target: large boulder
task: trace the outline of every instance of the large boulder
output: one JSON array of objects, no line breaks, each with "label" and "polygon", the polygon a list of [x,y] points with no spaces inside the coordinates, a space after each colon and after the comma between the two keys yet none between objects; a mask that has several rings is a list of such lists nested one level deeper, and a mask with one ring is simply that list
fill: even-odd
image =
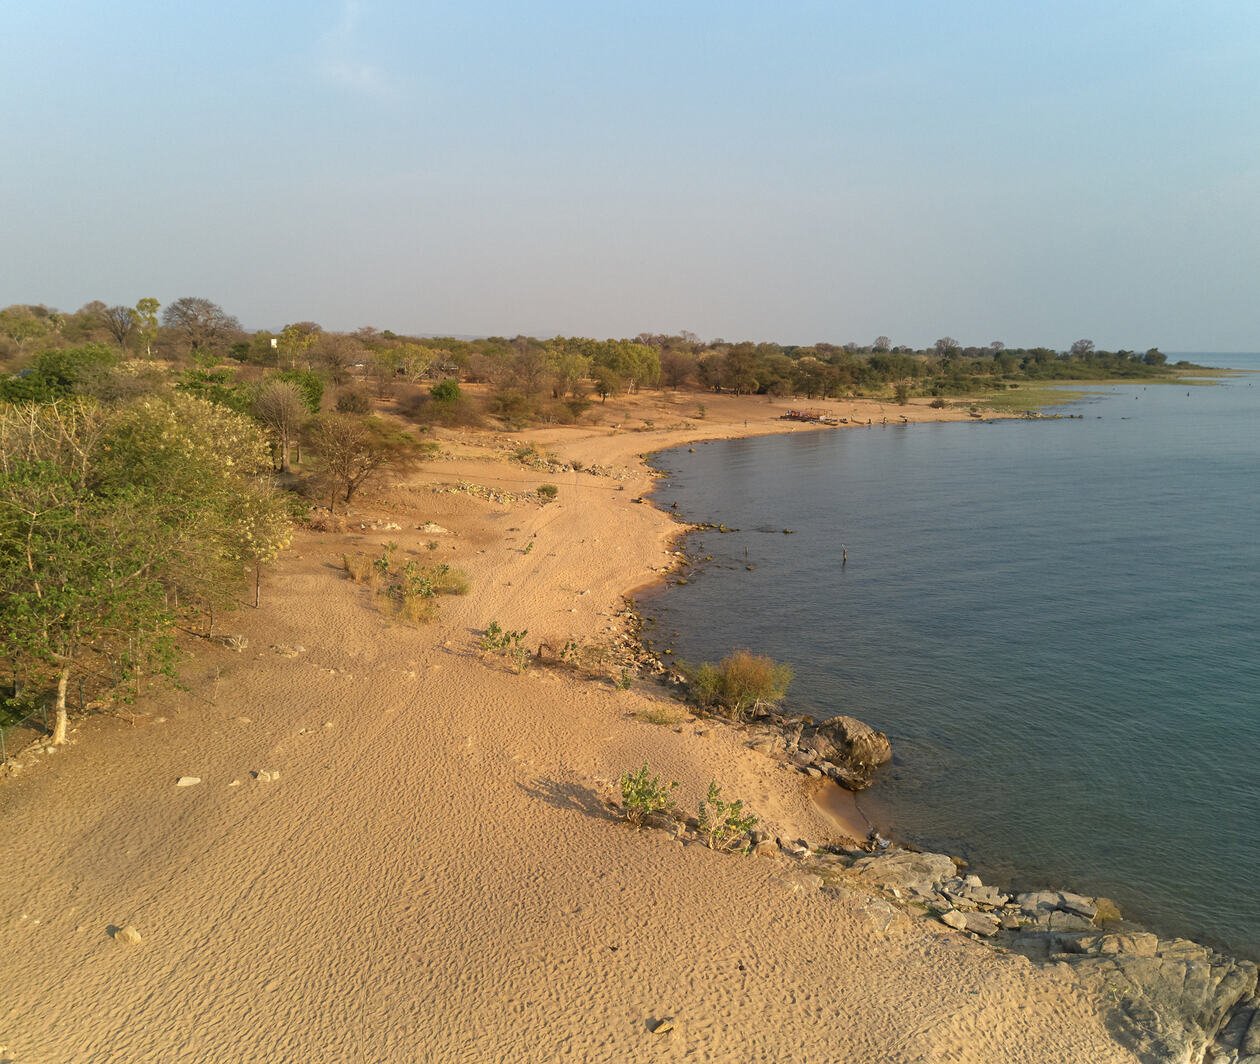
[{"label": "large boulder", "polygon": [[1198,1064],[1218,1037],[1241,1059],[1260,1049],[1260,1031],[1253,1040],[1251,1030],[1254,1014],[1249,1001],[1257,987],[1257,969],[1253,963],[1222,956],[1205,946],[1182,939],[1158,940],[1154,935],[1142,932],[1127,934],[1096,934],[1066,937],[1060,943],[1064,950],[1054,958],[1068,962],[1085,979],[1098,981],[1118,1005],[1127,1037],[1142,1059]]},{"label": "large boulder", "polygon": [[903,894],[916,895],[921,898],[930,898],[938,891],[943,881],[956,875],[956,866],[949,855],[892,849],[885,853],[856,860],[851,867],[858,878],[873,885]]},{"label": "large boulder", "polygon": [[805,736],[799,739],[799,747],[813,756],[816,761],[829,763],[836,770],[827,772],[831,777],[850,789],[857,790],[870,785],[876,768],[892,760],[891,745],[887,736],[861,721],[849,716],[838,716],[819,723]]}]

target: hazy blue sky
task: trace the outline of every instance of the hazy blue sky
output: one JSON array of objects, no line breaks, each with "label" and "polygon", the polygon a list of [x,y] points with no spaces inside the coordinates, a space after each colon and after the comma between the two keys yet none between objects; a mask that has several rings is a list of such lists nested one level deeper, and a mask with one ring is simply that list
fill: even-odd
[{"label": "hazy blue sky", "polygon": [[254,327],[312,318],[333,329],[369,324],[401,331],[612,335],[690,329],[708,338],[930,342],[939,336],[1063,346],[1084,335],[1105,346],[1194,350],[1260,349],[1260,3],[1236,2],[1023,3],[873,2],[394,2],[8,2],[0,3],[0,304],[35,301],[72,309],[86,301],[206,295]]}]

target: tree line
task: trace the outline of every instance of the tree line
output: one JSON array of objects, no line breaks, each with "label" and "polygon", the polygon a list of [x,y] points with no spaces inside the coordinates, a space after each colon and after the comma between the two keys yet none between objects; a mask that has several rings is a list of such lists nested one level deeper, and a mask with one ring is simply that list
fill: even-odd
[{"label": "tree line", "polygon": [[1161,352],[1101,351],[1084,339],[1060,353],[1047,348],[965,347],[946,336],[927,349],[900,348],[881,335],[870,346],[704,341],[692,333],[638,335],[632,338],[422,337],[371,328],[335,333],[309,320],[253,332],[208,298],[184,297],[166,306],[147,296],[129,307],[93,302],[70,314],[34,304],[0,309],[0,656],[11,669],[11,701],[21,704],[35,691],[50,691],[56,710],[55,742],[64,741],[69,687],[107,693],[171,671],[178,629],[212,632],[215,614],[239,599],[245,580],[287,543],[292,515],[320,502],[334,515],[386,469],[403,467],[423,451],[423,434],[433,426],[577,421],[594,403],[647,387],[804,397],[973,394],[1021,380],[1153,376],[1172,372]]}]

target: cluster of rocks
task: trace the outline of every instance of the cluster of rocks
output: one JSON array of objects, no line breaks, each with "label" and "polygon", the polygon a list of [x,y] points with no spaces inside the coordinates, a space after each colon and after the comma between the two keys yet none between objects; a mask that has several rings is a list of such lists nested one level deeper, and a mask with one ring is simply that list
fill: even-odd
[{"label": "cluster of rocks", "polygon": [[431,491],[436,494],[464,494],[487,501],[508,505],[518,500],[520,496],[513,492],[490,488],[483,485],[462,481],[457,484],[440,484],[432,486]]},{"label": "cluster of rocks", "polygon": [[892,760],[892,751],[888,736],[854,717],[841,715],[820,722],[807,715],[784,715],[765,710],[754,713],[752,748],[768,756],[779,756],[805,774],[815,778],[827,777],[848,790],[860,791],[870,787],[878,768]]},{"label": "cluster of rocks", "polygon": [[1063,891],[1003,892],[960,870],[960,862],[948,855],[893,848],[875,856],[857,850],[817,854],[787,846],[781,848],[833,883],[838,876],[876,890],[910,907],[934,914],[944,925],[1043,963],[1066,963],[1084,980],[1098,986],[1115,1001],[1127,1040],[1142,1059],[1213,1064],[1260,1064],[1260,1004],[1255,963],[1225,956],[1201,944],[1182,939],[1165,939],[1121,919],[1112,902]]}]

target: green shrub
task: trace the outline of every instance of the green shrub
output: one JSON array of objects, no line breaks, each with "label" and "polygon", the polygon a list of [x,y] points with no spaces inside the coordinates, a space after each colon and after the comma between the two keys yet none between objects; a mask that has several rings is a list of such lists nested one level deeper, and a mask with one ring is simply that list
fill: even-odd
[{"label": "green shrub", "polygon": [[717,664],[705,663],[694,669],[689,677],[690,691],[701,707],[721,709],[738,719],[746,719],[758,708],[774,706],[784,698],[793,676],[792,666],[743,650],[737,650]]},{"label": "green shrub", "polygon": [[453,378],[447,378],[430,388],[430,396],[438,403],[451,403],[456,402],[461,398],[462,394],[458,381]]},{"label": "green shrub", "polygon": [[724,851],[732,849],[751,832],[758,822],[758,818],[750,812],[745,812],[742,800],[724,801],[716,781],[711,781],[706,796],[699,802],[698,830],[706,839],[709,848]]},{"label": "green shrub", "polygon": [[547,483],[539,486],[536,493],[541,497],[543,502],[548,502],[554,500],[558,494],[558,487],[554,484]]},{"label": "green shrub", "polygon": [[947,405],[945,399],[938,397],[933,399],[929,405],[934,409],[944,409]]},{"label": "green shrub", "polygon": [[497,621],[490,621],[478,642],[483,653],[494,652],[506,657],[518,673],[529,667],[531,655],[523,642],[529,630],[512,631],[503,629]]},{"label": "green shrub", "polygon": [[644,762],[640,770],[623,774],[619,781],[625,818],[632,824],[641,825],[654,815],[671,815],[675,807],[672,791],[679,785],[676,781],[664,786],[658,777],[650,775],[648,763]]}]

